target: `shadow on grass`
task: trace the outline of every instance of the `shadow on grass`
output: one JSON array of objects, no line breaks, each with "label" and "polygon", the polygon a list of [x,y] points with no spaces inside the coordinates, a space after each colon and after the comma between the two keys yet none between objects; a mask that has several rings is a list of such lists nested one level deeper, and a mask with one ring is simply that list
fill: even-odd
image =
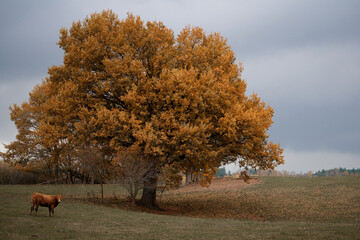
[{"label": "shadow on grass", "polygon": [[73,196],[68,196],[70,200],[105,206],[120,209],[166,215],[206,218],[269,221],[340,222],[349,223],[359,221],[360,213],[360,196],[359,185],[352,182],[359,182],[360,178],[353,179],[351,178],[337,180],[335,179],[306,179],[266,178],[264,184],[260,184],[238,191],[226,191],[222,190],[212,191],[205,191],[183,192],[170,191],[160,195],[157,201],[161,210],[151,210],[138,205],[133,205],[129,198],[122,195],[106,195],[103,204],[100,199],[91,193],[79,197]]}]

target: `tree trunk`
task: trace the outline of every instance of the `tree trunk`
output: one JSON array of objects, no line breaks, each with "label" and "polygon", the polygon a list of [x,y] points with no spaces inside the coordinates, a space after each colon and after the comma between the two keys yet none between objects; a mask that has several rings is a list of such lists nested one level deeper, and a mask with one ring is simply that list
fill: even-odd
[{"label": "tree trunk", "polygon": [[186,185],[191,184],[189,183],[193,182],[193,173],[188,170],[187,172],[186,170]]},{"label": "tree trunk", "polygon": [[56,145],[54,146],[53,155],[55,167],[55,184],[58,184],[59,168],[59,151]]},{"label": "tree trunk", "polygon": [[55,184],[58,184],[58,181],[59,177],[58,179],[59,173],[58,159],[56,159],[55,172]]},{"label": "tree trunk", "polygon": [[101,203],[105,202],[103,201],[104,197],[103,190],[103,183],[101,179]]},{"label": "tree trunk", "polygon": [[159,208],[159,207],[156,202],[156,197],[157,181],[157,177],[152,177],[144,180],[144,185],[142,195],[140,202],[141,205],[146,207],[150,209],[154,209],[158,210]]},{"label": "tree trunk", "polygon": [[71,169],[70,172],[70,178],[71,184],[74,184],[74,180],[75,182]]},{"label": "tree trunk", "polygon": [[49,178],[52,178],[52,170],[51,163],[49,163],[48,166]]}]

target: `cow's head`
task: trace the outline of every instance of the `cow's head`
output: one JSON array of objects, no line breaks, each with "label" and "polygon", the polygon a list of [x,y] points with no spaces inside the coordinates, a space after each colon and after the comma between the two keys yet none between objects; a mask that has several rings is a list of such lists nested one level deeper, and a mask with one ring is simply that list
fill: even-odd
[{"label": "cow's head", "polygon": [[61,195],[57,195],[57,199],[58,203],[60,203],[62,198],[62,196]]}]

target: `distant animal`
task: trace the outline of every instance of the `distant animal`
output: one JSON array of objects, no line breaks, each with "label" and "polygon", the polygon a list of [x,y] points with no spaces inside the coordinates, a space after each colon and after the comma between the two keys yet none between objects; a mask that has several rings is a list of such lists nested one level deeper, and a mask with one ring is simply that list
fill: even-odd
[{"label": "distant animal", "polygon": [[60,195],[49,195],[41,194],[36,192],[32,194],[31,199],[31,210],[30,215],[32,215],[32,211],[34,210],[34,206],[36,206],[35,208],[36,212],[36,216],[38,216],[38,210],[39,206],[46,207],[48,207],[49,211],[49,215],[51,218],[51,212],[54,217],[54,208],[61,202],[62,196]]}]

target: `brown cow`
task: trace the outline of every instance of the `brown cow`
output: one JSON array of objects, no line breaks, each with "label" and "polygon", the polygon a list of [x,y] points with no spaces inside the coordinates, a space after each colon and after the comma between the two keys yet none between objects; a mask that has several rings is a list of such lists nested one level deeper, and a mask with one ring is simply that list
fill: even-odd
[{"label": "brown cow", "polygon": [[52,213],[54,217],[54,209],[61,201],[62,196],[60,195],[48,195],[42,194],[35,192],[31,197],[31,205],[32,203],[30,215],[32,215],[32,211],[34,210],[34,206],[36,205],[36,209],[35,207],[36,212],[36,216],[37,216],[39,205],[44,207],[48,207],[49,211],[49,215],[51,218],[51,213]]}]

